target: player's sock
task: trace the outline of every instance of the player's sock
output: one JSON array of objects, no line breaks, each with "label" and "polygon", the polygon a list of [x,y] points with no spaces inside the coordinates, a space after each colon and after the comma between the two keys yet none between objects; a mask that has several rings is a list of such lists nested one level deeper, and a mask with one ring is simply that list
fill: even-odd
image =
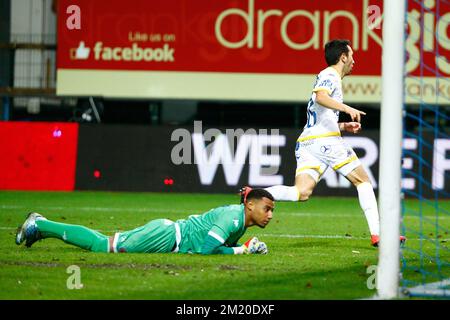
[{"label": "player's sock", "polygon": [[360,205],[364,212],[366,219],[368,223],[371,235],[379,235],[380,227],[378,210],[377,201],[372,186],[369,182],[365,182],[358,185],[357,188],[359,200]]},{"label": "player's sock", "polygon": [[40,233],[43,238],[56,238],[62,240],[67,243],[77,246],[84,249],[96,252],[108,252],[109,244],[109,237],[106,236],[96,231],[90,229],[83,226],[60,223],[47,220],[37,220],[36,223]]},{"label": "player's sock", "polygon": [[299,192],[296,186],[294,186],[288,187],[290,186],[276,185],[278,186],[274,186],[270,187],[264,189],[272,194],[272,195],[276,201],[299,201]]}]

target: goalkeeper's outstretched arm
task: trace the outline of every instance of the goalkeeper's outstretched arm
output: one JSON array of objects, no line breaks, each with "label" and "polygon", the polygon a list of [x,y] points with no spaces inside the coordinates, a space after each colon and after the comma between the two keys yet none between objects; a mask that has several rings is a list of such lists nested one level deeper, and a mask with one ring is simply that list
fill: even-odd
[{"label": "goalkeeper's outstretched arm", "polygon": [[[208,234],[205,239],[204,243],[201,250],[201,254],[236,254],[232,247],[228,247],[224,245],[218,240],[209,233]],[[238,248],[240,247],[235,247]]]},{"label": "goalkeeper's outstretched arm", "polygon": [[213,232],[211,235],[211,230],[206,237],[203,245],[201,250],[201,254],[263,254],[267,254],[268,250],[266,244],[255,237],[251,238],[244,244],[240,246],[229,247],[225,245],[215,237]]}]

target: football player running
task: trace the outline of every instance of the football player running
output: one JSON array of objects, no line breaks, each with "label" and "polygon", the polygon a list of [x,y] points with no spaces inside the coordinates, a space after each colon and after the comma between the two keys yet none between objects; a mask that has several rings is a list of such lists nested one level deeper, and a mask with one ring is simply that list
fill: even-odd
[{"label": "football player running", "polygon": [[[296,143],[295,152],[297,164],[294,186],[273,186],[265,189],[274,196],[275,200],[288,201],[307,201],[326,169],[330,167],[348,179],[357,188],[359,202],[367,220],[371,236],[371,242],[372,246],[378,246],[380,226],[377,202],[372,185],[366,172],[354,151],[341,137],[341,131],[357,134],[361,131],[361,119],[366,113],[343,103],[342,79],[351,73],[355,63],[353,56],[353,51],[348,40],[337,40],[329,41],[325,46],[325,59],[328,66],[318,74],[307,108],[307,122]],[[350,116],[351,122],[339,122],[339,112],[344,112]],[[246,187],[240,191],[242,200],[252,188]],[[402,236],[399,240],[403,243],[406,239]]]}]

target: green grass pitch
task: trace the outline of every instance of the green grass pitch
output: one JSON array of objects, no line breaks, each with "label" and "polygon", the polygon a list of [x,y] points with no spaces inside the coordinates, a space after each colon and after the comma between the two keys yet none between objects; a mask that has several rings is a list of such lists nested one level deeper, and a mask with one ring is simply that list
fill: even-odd
[{"label": "green grass pitch", "polygon": [[[228,299],[293,299],[356,299],[369,297],[375,294],[375,290],[368,289],[367,282],[371,274],[367,272],[368,267],[377,264],[378,250],[370,246],[368,229],[364,216],[359,207],[357,198],[332,198],[314,197],[307,203],[277,202],[272,222],[264,229],[256,227],[249,228],[243,239],[256,235],[269,246],[269,254],[265,256],[252,255],[238,256],[215,255],[211,256],[180,254],[123,254],[91,253],[54,239],[48,239],[35,243],[31,249],[14,244],[15,228],[21,224],[29,211],[36,211],[55,221],[83,225],[110,235],[115,231],[131,229],[156,218],[180,219],[192,214],[200,214],[214,207],[239,202],[238,195],[87,192],[0,192],[0,299],[205,299],[209,300]],[[80,266],[82,289],[67,289],[67,281],[70,275],[66,269],[72,265]],[[450,261],[447,240],[449,235],[440,236],[441,246],[447,246],[440,257],[444,261]],[[409,246],[418,248],[419,242],[415,234],[408,241]],[[407,221],[411,225],[419,226],[419,219],[412,217]],[[448,201],[443,201],[439,203],[449,212],[450,206]],[[425,232],[433,232],[433,224],[423,226]],[[436,247],[430,245],[428,249],[432,256]],[[409,206],[415,207],[418,203],[408,202]],[[448,230],[450,221],[445,216],[447,225]]]}]

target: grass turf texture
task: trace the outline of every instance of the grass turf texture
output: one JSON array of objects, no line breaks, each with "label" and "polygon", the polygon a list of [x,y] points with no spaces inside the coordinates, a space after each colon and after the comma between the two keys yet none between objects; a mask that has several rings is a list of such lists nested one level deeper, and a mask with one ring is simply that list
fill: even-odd
[{"label": "grass turf texture", "polygon": [[[316,197],[305,203],[278,202],[271,222],[264,230],[257,227],[249,228],[242,241],[256,235],[268,244],[269,254],[265,256],[253,255],[238,256],[220,255],[206,256],[182,254],[122,254],[92,253],[64,243],[55,239],[46,239],[36,243],[30,248],[16,246],[14,242],[15,228],[22,223],[28,212],[35,211],[54,221],[84,225],[109,235],[118,230],[122,231],[134,228],[156,218],[180,219],[192,214],[200,214],[214,207],[239,202],[238,195],[127,193],[88,192],[59,193],[48,192],[0,192],[0,299],[237,299],[354,299],[372,296],[376,291],[367,289],[368,266],[377,264],[378,250],[370,246],[368,229],[364,216],[359,207],[357,198],[322,198]],[[80,266],[83,289],[69,290],[66,285],[69,275],[66,271],[70,265]],[[441,257],[442,262],[450,260],[446,235],[441,235],[441,246],[447,246]],[[407,243],[412,248],[419,248],[419,242],[416,236]],[[419,226],[419,219],[412,217],[407,220],[410,226]],[[424,231],[428,234],[435,231],[434,226],[424,224]],[[439,203],[448,212],[450,208],[448,200]],[[420,274],[411,270],[411,276],[420,279]],[[430,245],[427,249],[433,256],[435,247]],[[418,204],[410,200],[407,205],[414,208]],[[415,256],[411,255],[410,263],[418,262]],[[449,221],[447,216],[445,221],[447,230]]]}]

